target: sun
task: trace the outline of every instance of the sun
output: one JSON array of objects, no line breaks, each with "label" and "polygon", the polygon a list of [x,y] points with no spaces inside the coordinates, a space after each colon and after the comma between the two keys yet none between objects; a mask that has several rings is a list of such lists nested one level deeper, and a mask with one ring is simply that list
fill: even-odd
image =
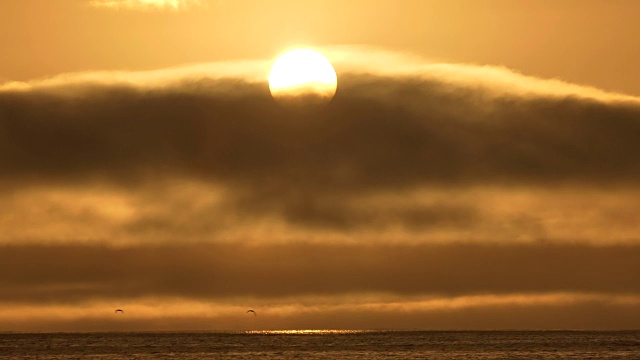
[{"label": "sun", "polygon": [[286,52],[278,57],[271,69],[268,80],[271,93],[276,101],[286,104],[303,105],[325,103],[331,100],[337,91],[337,76],[333,67],[327,58],[319,52],[311,49],[294,49]]}]

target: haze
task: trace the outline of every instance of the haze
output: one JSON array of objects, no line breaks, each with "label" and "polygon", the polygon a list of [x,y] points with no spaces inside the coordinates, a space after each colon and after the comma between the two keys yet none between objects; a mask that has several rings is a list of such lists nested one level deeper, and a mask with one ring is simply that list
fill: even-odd
[{"label": "haze", "polygon": [[[640,326],[640,159],[640,81],[636,1],[405,1],[395,2],[345,1],[145,1],[23,0],[0,3],[0,174],[0,331],[65,331],[331,329],[632,329]],[[278,106],[270,96],[267,77],[274,56],[302,44],[325,53],[338,73],[338,93],[327,106],[301,111]]]}]

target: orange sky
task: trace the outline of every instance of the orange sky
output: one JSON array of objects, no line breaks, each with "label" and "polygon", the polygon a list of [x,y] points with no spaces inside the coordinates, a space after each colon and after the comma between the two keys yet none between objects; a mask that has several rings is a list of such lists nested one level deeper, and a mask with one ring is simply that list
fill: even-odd
[{"label": "orange sky", "polygon": [[339,44],[363,44],[404,51],[437,60],[506,66],[530,75],[563,80],[636,95],[640,94],[640,80],[637,69],[640,58],[636,40],[640,33],[635,17],[640,10],[640,4],[632,0],[601,1],[597,0],[536,1],[485,0],[481,1],[455,0],[348,1],[246,0],[223,1],[217,0],[201,1],[204,6],[193,5],[182,11],[153,9],[149,11],[125,9],[115,10],[89,6],[87,0],[20,0],[0,3],[0,43],[3,49],[0,59],[0,80],[23,80],[66,72],[113,69],[144,70],[197,62],[252,58],[270,58],[292,44],[330,45]]},{"label": "orange sky", "polygon": [[[640,159],[640,80],[635,1],[292,1],[21,0],[0,3],[0,142],[0,331],[80,331],[279,329],[628,329],[640,327]],[[293,110],[272,101],[266,79],[274,55],[296,44],[311,44],[333,61],[339,81],[335,98],[324,106]],[[114,318],[115,308],[126,310]]]}]

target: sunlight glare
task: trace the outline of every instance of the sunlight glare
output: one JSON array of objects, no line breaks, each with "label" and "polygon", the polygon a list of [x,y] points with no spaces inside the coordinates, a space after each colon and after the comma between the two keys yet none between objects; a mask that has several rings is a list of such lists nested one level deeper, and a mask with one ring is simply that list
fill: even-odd
[{"label": "sunlight glare", "polygon": [[317,51],[308,49],[296,49],[283,53],[274,63],[271,69],[268,80],[271,93],[275,100],[281,101],[296,100],[305,104],[309,102],[325,102],[331,100],[335,93],[337,88],[337,76],[333,67],[327,58]]}]

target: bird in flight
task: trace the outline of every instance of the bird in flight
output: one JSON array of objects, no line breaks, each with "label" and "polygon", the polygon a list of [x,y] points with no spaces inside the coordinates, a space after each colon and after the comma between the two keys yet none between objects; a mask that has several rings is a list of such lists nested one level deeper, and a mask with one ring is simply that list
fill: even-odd
[{"label": "bird in flight", "polygon": [[119,313],[123,314],[125,312],[121,309],[116,309],[115,312],[116,314]]},{"label": "bird in flight", "polygon": [[256,312],[254,310],[250,309],[251,310],[247,310],[246,313],[253,313],[255,317],[256,316],[257,316]]}]

